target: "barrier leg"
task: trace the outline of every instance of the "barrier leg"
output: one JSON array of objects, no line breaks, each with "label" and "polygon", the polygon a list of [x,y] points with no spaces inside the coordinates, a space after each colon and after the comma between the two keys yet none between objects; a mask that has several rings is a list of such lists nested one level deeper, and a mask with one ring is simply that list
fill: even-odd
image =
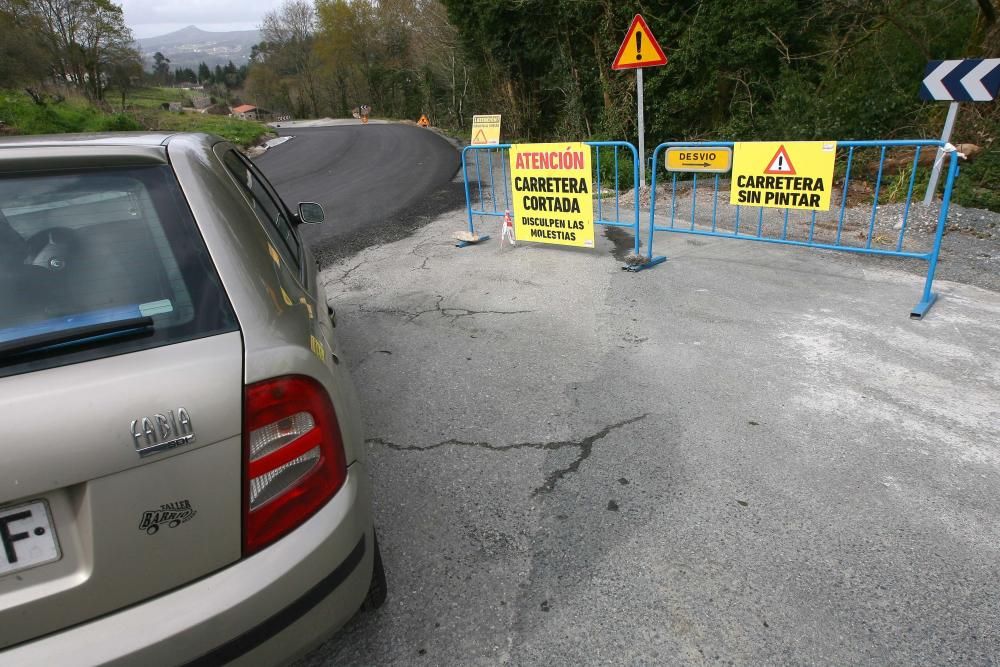
[{"label": "barrier leg", "polygon": [[[631,272],[638,272],[668,261],[666,256],[653,256],[653,243],[657,178],[657,165],[658,151],[655,151],[652,160],[650,215],[649,232],[647,248],[647,256],[644,261],[633,264],[625,264],[622,269]],[[640,187],[638,183],[634,189],[634,194],[636,202],[636,214],[638,218],[638,205],[640,193]],[[640,257],[638,232],[636,238],[636,256]],[[638,163],[634,168],[638,171]]]},{"label": "barrier leg", "polygon": [[666,256],[657,256],[651,258],[647,261],[640,264],[629,264],[622,266],[622,269],[631,272],[638,272],[650,268],[651,268],[668,260]]},{"label": "barrier leg", "polygon": [[[456,242],[455,248],[464,248],[489,239],[490,235],[477,236],[475,229],[468,170],[467,153],[471,147],[466,147],[462,153],[462,168],[467,211],[468,229],[467,239],[461,239]],[[480,202],[482,202],[481,174],[477,183],[479,190]],[[478,172],[478,153],[476,153],[477,159],[477,174]]]},{"label": "barrier leg", "polygon": [[466,156],[469,149],[465,149],[462,154],[462,164],[464,187],[466,199],[468,224],[470,234],[475,233],[472,209],[471,194],[468,175],[468,167],[466,161]]},{"label": "barrier leg", "polygon": [[921,301],[911,310],[910,319],[922,319],[934,304],[938,295],[932,291],[932,287],[934,279],[949,208],[954,182],[958,169],[958,155],[956,151],[952,151],[947,180],[941,206],[934,244],[929,260],[928,272]]},{"label": "barrier leg", "polygon": [[488,240],[492,237],[489,235],[480,236],[476,241],[469,241],[461,240],[456,242],[455,247],[458,248],[463,248],[471,246]]}]

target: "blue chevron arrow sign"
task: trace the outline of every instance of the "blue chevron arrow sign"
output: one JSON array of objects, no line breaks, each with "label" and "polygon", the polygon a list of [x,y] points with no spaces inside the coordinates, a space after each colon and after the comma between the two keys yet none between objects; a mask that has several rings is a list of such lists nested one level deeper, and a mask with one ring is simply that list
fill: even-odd
[{"label": "blue chevron arrow sign", "polygon": [[929,101],[951,101],[960,102],[973,101],[982,102],[995,100],[1000,92],[1000,57],[991,59],[975,59],[932,61],[928,63],[920,90],[920,98]]}]

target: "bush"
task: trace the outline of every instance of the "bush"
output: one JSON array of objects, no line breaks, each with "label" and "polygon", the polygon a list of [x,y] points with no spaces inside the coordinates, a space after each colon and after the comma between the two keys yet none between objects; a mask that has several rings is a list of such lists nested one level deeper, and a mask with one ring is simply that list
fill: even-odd
[{"label": "bush", "polygon": [[138,131],[143,129],[141,125],[131,116],[124,114],[116,114],[103,117],[99,121],[96,131]]},{"label": "bush", "polygon": [[95,108],[81,98],[56,103],[36,104],[24,93],[17,91],[0,91],[0,119],[18,134],[45,134],[156,130],[183,132],[202,132],[216,134],[240,146],[251,145],[270,130],[260,123],[203,114],[154,111],[148,107],[158,103],[156,96],[165,96],[171,92],[152,89],[141,92],[145,96],[139,105],[139,119],[128,114],[107,114]]},{"label": "bush", "polygon": [[986,151],[974,161],[964,165],[960,163],[960,171],[954,183],[953,200],[957,203],[964,206],[987,209],[1000,212],[1000,193],[997,189],[997,185],[1000,181],[1000,151],[994,149]]},{"label": "bush", "polygon": [[0,118],[22,134],[42,134],[80,132],[92,129],[93,123],[103,115],[81,100],[72,99],[56,103],[36,104],[26,95],[18,91],[0,91]]},{"label": "bush", "polygon": [[[592,147],[592,160],[595,171],[598,172],[602,189],[613,190],[615,185],[615,154],[617,151],[618,163],[618,187],[620,192],[632,190],[635,178],[634,174],[633,157],[631,150],[604,146],[604,147]],[[647,165],[647,180],[650,178]],[[597,177],[593,186],[597,187]]]}]

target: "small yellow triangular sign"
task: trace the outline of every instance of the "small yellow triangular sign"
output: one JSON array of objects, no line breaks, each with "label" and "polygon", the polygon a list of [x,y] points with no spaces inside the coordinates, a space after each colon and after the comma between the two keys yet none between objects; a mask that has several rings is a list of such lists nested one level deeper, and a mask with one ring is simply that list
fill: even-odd
[{"label": "small yellow triangular sign", "polygon": [[642,16],[637,14],[634,18],[619,49],[612,66],[613,70],[632,69],[665,65],[667,62],[667,58]]},{"label": "small yellow triangular sign", "polygon": [[472,125],[472,137],[471,141],[472,145],[488,145],[500,143],[501,125],[501,115],[497,114],[490,114],[488,115],[474,115]]},{"label": "small yellow triangular sign", "polygon": [[418,123],[421,127],[425,127],[429,126],[429,121],[426,115],[422,115],[419,120]]}]

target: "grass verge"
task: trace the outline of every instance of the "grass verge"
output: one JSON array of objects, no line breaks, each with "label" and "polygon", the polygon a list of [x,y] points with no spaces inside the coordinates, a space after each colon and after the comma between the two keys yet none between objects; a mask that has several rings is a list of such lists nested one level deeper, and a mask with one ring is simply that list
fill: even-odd
[{"label": "grass verge", "polygon": [[[23,135],[146,130],[174,132],[202,132],[216,134],[240,146],[252,145],[269,133],[269,128],[262,123],[200,113],[163,111],[158,108],[163,102],[183,101],[187,92],[168,89],[141,89],[128,96],[127,101],[133,110],[128,113],[109,113],[96,108],[83,98],[74,97],[37,104],[26,94],[20,91],[0,90],[0,120],[5,134]],[[112,92],[108,99],[115,99]]]}]

